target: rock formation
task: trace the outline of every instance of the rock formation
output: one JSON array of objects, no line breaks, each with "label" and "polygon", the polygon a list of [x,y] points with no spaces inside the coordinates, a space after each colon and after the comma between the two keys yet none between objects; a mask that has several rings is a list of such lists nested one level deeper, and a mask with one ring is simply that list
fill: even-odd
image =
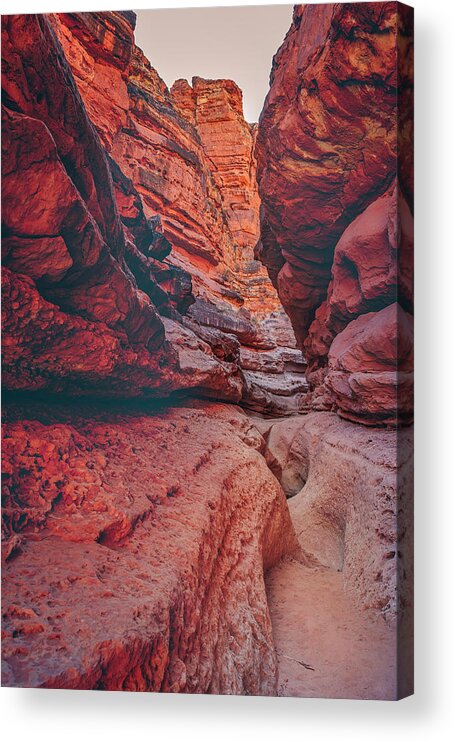
[{"label": "rock formation", "polygon": [[[269,577],[269,591],[275,601],[275,640],[282,653],[291,639],[296,650],[298,619],[307,626],[311,621],[306,610],[293,607],[293,620],[285,617],[280,606],[286,594],[286,580],[302,580],[302,601],[316,589],[332,590],[340,622],[352,623],[364,641],[381,642],[382,652],[365,657],[351,642],[348,654],[327,626],[340,662],[348,657],[358,676],[346,673],[342,693],[356,697],[395,697],[410,693],[412,679],[412,433],[400,427],[413,421],[413,292],[412,9],[388,2],[296,6],[291,27],[272,64],[271,87],[260,118],[256,149],[261,210],[261,239],[256,252],[267,267],[308,361],[307,378],[312,390],[305,400],[312,414],[273,424],[255,421],[267,441],[269,461],[289,497],[291,514],[308,564],[279,565]],[[358,619],[341,608],[340,584],[327,578],[322,567],[343,572],[343,587],[364,610],[371,611],[371,628],[379,611],[398,635],[398,655],[378,627],[375,641]],[[287,692],[314,695],[330,693],[332,671],[312,682],[295,676],[287,657],[280,665],[287,676],[294,676]],[[322,662],[330,669],[330,647],[321,642]],[[366,668],[373,661],[378,667],[375,688]]]},{"label": "rock formation", "polygon": [[[409,481],[412,476],[412,432],[408,427],[399,438],[396,430],[370,429],[366,435],[362,426],[341,420],[334,413],[314,412],[277,422],[263,421],[257,424],[265,439],[270,460],[275,462],[277,473],[285,491],[290,496],[289,505],[294,524],[302,547],[309,557],[323,565],[343,572],[346,588],[360,605],[382,611],[387,618],[396,617],[401,602],[409,599],[412,583],[403,562],[403,554],[409,550],[410,524],[412,514]],[[397,521],[403,526],[397,534]],[[401,452],[397,461],[397,445]],[[397,481],[400,490],[397,497]]]},{"label": "rock formation", "polygon": [[[265,269],[253,256],[259,234],[259,201],[254,153],[256,127],[244,122],[241,91],[232,81],[193,79],[193,88],[184,80],[177,81],[170,92],[133,40],[134,18],[131,14],[77,13],[53,17],[53,23],[71,67],[88,112],[110,157],[117,204],[123,222],[142,243],[144,228],[136,223],[159,218],[162,239],[169,248],[159,251],[152,245],[154,283],[151,291],[143,256],[128,252],[128,264],[135,275],[139,287],[147,292],[162,312],[168,302],[197,323],[185,322],[196,333],[198,325],[235,335],[240,343],[250,348],[275,347],[261,326],[271,312],[276,312],[287,336],[286,319]],[[256,409],[261,404],[265,413],[281,411],[285,414],[304,408],[306,381],[284,379],[276,391],[276,379],[269,379],[266,369],[264,381],[245,376],[243,403]],[[190,298],[183,279],[189,273],[196,302]],[[304,371],[305,365],[301,357],[299,367]],[[115,86],[110,92],[107,81]]]},{"label": "rock formation", "polygon": [[260,452],[265,442],[243,413],[229,406],[182,407],[158,413],[88,406],[49,408],[30,405],[12,410],[4,428],[4,548],[8,557],[3,570],[3,684],[38,687],[206,693],[276,694],[276,663],[262,572],[296,546],[283,493]]},{"label": "rock formation", "polygon": [[263,312],[278,308],[279,303],[261,265],[253,257],[253,249],[259,236],[258,197],[255,160],[253,154],[256,129],[244,122],[241,90],[230,80],[206,81],[195,77],[192,89],[186,81],[177,81],[170,92],[134,41],[134,14],[109,13],[62,14],[53,21],[88,112],[106,148],[126,175],[130,176],[142,199],[146,216],[160,214],[165,235],[173,247],[170,261],[191,271],[196,295],[213,300],[222,299],[236,308],[267,302]]},{"label": "rock formation", "polygon": [[[309,379],[317,390],[313,404],[323,409],[335,408],[344,416],[372,424],[395,422],[397,385],[401,387],[398,418],[409,421],[411,388],[410,329],[412,306],[412,158],[409,154],[412,137],[412,10],[392,2],[351,5],[296,6],[290,31],[274,59],[270,90],[260,119],[257,146],[259,190],[262,202],[260,255],[268,268],[309,363]],[[320,387],[328,364],[329,371],[324,388]],[[380,401],[381,388],[390,401]],[[356,342],[356,350],[349,353],[349,344]],[[398,48],[402,52],[397,76]],[[397,109],[397,92],[402,105]]]},{"label": "rock formation", "polygon": [[[374,643],[372,655],[362,656],[359,677],[342,680],[353,696],[396,697],[409,682],[396,683],[395,635],[412,600],[410,509],[412,392],[412,155],[412,35],[408,12],[389,2],[295,7],[292,26],[274,60],[270,90],[258,125],[244,121],[241,90],[231,80],[178,80],[169,90],[134,41],[135,15],[131,11],[2,17],[2,285],[4,410],[2,555],[3,571],[3,684],[25,686],[214,693],[278,694],[283,662],[306,663],[286,653],[286,641],[301,635],[303,609],[293,598],[324,592],[323,606],[334,596],[341,626],[328,626],[339,638],[351,626],[341,657],[365,635]],[[314,692],[328,693],[338,674],[325,661],[321,642],[321,658],[327,672]],[[300,679],[291,690],[313,694]],[[368,634],[369,618],[382,624]]]},{"label": "rock formation", "polygon": [[[237,114],[249,140],[249,179],[239,174],[239,210],[251,198],[250,215],[242,222],[230,205],[231,233],[218,187],[196,130],[173,107],[170,94],[133,42],[134,15],[115,13],[54,16],[13,16],[2,19],[3,112],[3,384],[12,395],[5,398],[2,552],[4,563],[3,618],[3,682],[10,685],[265,694],[276,694],[276,663],[262,572],[297,546],[282,489],[266,464],[264,439],[238,408],[192,404],[179,408],[177,399],[189,395],[239,403],[249,385],[239,363],[249,347],[248,367],[263,367],[254,357],[271,350],[278,360],[270,372],[285,374],[289,353],[303,374],[301,353],[277,347],[280,326],[293,345],[281,311],[263,319],[264,329],[248,309],[238,312],[243,300],[220,274],[238,257],[239,282],[246,297],[250,274],[252,307],[263,296],[278,311],[279,303],[263,268],[253,262],[252,250],[258,223],[252,131]],[[141,414],[112,401],[136,397],[165,398],[172,408],[142,407]],[[163,161],[176,175],[153,178]],[[173,214],[167,188],[172,188],[181,211]],[[211,279],[202,269],[211,263],[216,269]],[[165,142],[162,162],[156,144]],[[262,411],[274,410],[268,399]]]}]

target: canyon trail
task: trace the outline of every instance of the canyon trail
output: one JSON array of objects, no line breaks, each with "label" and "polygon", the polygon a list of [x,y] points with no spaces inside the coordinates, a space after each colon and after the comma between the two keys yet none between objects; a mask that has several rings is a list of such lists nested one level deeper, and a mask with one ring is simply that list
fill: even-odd
[{"label": "canyon trail", "polygon": [[270,87],[258,125],[244,121],[241,90],[232,80],[178,80],[169,90],[135,43],[133,11],[2,16],[2,310],[3,344],[2,683],[12,686],[204,693],[395,698],[411,693],[413,308],[412,303],[413,200],[412,123],[412,17],[410,8],[387,2],[295,7],[289,32],[273,59]]}]

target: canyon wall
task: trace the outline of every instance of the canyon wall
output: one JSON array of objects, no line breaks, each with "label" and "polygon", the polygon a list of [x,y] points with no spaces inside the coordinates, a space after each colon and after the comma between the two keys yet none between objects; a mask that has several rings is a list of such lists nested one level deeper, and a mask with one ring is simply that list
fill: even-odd
[{"label": "canyon wall", "polygon": [[[243,120],[241,91],[231,81],[194,81],[194,90],[178,83],[171,94],[134,42],[134,13],[91,13],[4,19],[4,128],[3,193],[4,219],[4,378],[9,388],[157,397],[190,392],[239,402],[264,411],[289,413],[305,406],[304,363],[264,268],[252,256],[258,234],[258,198],[253,151],[255,129]],[[34,155],[37,148],[47,152],[45,160]],[[184,104],[190,90],[194,108]],[[274,364],[263,354],[273,350]]]},{"label": "canyon wall", "polygon": [[306,400],[312,414],[274,424],[260,423],[277,474],[290,499],[290,508],[300,543],[309,558],[343,574],[343,587],[356,603],[378,612],[395,628],[397,696],[412,693],[412,466],[413,353],[413,10],[397,2],[295,6],[291,28],[273,61],[270,88],[259,122],[256,150],[261,211],[261,237],[256,254],[265,263],[308,362],[307,377],[311,390]]},{"label": "canyon wall", "polygon": [[[237,401],[241,398],[243,383],[237,366],[213,353],[208,344],[179,322],[179,293],[173,294],[172,286],[180,280],[153,255],[161,251],[161,234],[138,207],[135,224],[125,225],[118,208],[108,157],[86,111],[64,55],[46,16],[15,16],[3,20],[3,160],[2,196],[3,214],[3,358],[4,384],[11,390],[43,390],[103,394],[167,396],[176,390],[194,388],[203,393]],[[161,288],[154,275],[163,267],[171,276],[169,294]]]},{"label": "canyon wall", "polygon": [[[305,390],[304,363],[294,343],[269,279],[252,254],[258,226],[253,150],[254,130],[242,120],[240,95],[229,97],[215,125],[220,131],[229,115],[247,143],[222,175],[205,151],[197,128],[173,107],[171,95],[133,41],[134,13],[105,13],[57,16],[30,15],[2,17],[3,384],[4,388],[2,554],[3,570],[3,681],[6,685],[255,694],[275,694],[277,689],[276,663],[263,574],[284,555],[298,550],[283,491],[266,464],[264,440],[239,407],[180,400],[188,396],[249,403],[269,413],[282,403],[287,414],[300,399],[294,376]],[[220,81],[214,91],[224,102],[225,91],[237,91],[232,82]],[[260,369],[275,382],[270,392],[262,391]],[[220,182],[232,174],[224,192]]]},{"label": "canyon wall", "polygon": [[[410,17],[394,3],[296,6],[291,28],[273,63],[270,91],[258,126],[244,121],[240,88],[231,80],[178,80],[170,91],[134,41],[134,12],[14,16],[2,18],[2,254],[4,429],[2,552],[4,583],[4,681],[7,685],[226,693],[277,694],[277,662],[263,574],[285,557],[307,568],[340,571],[352,603],[394,621],[411,601],[410,527],[411,434],[405,429],[401,459],[397,462],[397,425],[412,421],[412,155],[412,69]],[[405,61],[397,66],[397,41]]]},{"label": "canyon wall", "polygon": [[408,423],[412,417],[412,263],[413,236],[412,207],[412,9],[388,2],[295,7],[292,25],[272,64],[271,87],[260,118],[257,145],[259,191],[262,203],[260,257],[267,266],[308,360],[308,379],[316,389],[311,406],[317,409],[336,409],[341,416],[368,424],[393,424],[397,420]]},{"label": "canyon wall", "polygon": [[[307,385],[303,377],[305,362],[295,343],[290,327],[264,266],[254,258],[254,249],[259,237],[259,203],[254,152],[256,128],[244,121],[241,90],[231,80],[209,80],[177,81],[170,92],[141,50],[134,45],[134,17],[130,14],[82,13],[53,16],[53,23],[87,109],[110,158],[118,208],[124,223],[138,236],[137,213],[143,211],[146,219],[158,220],[161,236],[152,270],[160,288],[173,295],[176,308],[186,315],[185,326],[214,347],[215,353],[230,361],[238,360],[243,372],[243,405],[267,413],[288,413],[305,408]],[[235,336],[244,352],[237,353],[226,335]],[[263,351],[272,351],[276,365],[271,366]],[[270,331],[270,314],[279,332]],[[129,260],[134,271],[141,257]],[[166,302],[154,293],[151,300]]]},{"label": "canyon wall", "polygon": [[231,81],[194,78],[192,87],[184,80],[177,81],[170,92],[134,41],[134,14],[104,13],[74,13],[55,16],[54,24],[90,117],[104,145],[126,176],[130,177],[140,195],[147,217],[160,214],[164,235],[172,245],[170,262],[191,272],[195,296],[215,303],[221,300],[229,306],[261,309],[263,313],[277,309],[280,304],[261,264],[253,259],[253,250],[259,236],[258,197],[255,159],[253,153],[256,130],[243,119],[242,91]]}]

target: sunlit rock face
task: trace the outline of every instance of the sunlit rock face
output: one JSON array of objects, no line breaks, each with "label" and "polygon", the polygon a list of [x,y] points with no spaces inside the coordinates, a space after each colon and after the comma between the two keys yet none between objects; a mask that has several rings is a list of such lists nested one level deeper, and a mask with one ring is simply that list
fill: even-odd
[{"label": "sunlit rock face", "polygon": [[[380,316],[374,324],[377,331],[375,344],[369,331],[364,360],[368,374],[369,353],[374,353],[391,380],[387,393],[391,400],[400,382],[396,372],[403,353],[390,350],[397,337],[409,338],[408,312],[412,312],[412,155],[412,107],[412,54],[411,13],[394,3],[367,3],[296,6],[291,27],[272,64],[271,87],[260,118],[256,149],[261,206],[261,241],[257,252],[267,267],[309,363],[309,380],[317,389],[312,406],[321,409],[336,409],[343,415],[374,424],[397,419],[390,407],[381,413],[368,398],[378,386],[340,382],[338,346],[332,345],[340,332],[344,343],[359,339],[357,331],[348,332],[349,323],[363,315],[382,311],[398,302],[405,311],[396,310],[395,329]],[[405,340],[403,373],[409,373],[411,364]],[[397,67],[398,45],[407,60]],[[403,104],[397,110],[397,92]],[[403,417],[409,419],[408,402]],[[323,385],[328,365],[330,373]]]},{"label": "sunlit rock face", "polygon": [[[242,92],[231,80],[178,80],[170,92],[133,40],[134,18],[122,14],[63,14],[52,19],[92,120],[109,154],[117,204],[123,222],[133,234],[136,244],[144,242],[144,221],[159,219],[160,237],[148,250],[154,258],[153,274],[159,288],[148,292],[160,312],[172,317],[165,302],[182,313],[188,313],[187,326],[214,345],[215,335],[199,328],[205,328],[218,334],[216,356],[220,347],[219,332],[235,336],[242,347],[259,350],[287,345],[292,349],[295,344],[289,324],[264,266],[255,258],[254,251],[259,238],[259,202],[254,151],[257,127],[244,121]],[[244,375],[243,402],[257,410],[261,406],[270,413],[302,409],[307,382],[286,377],[277,386],[277,378],[270,378],[265,364],[258,379]],[[147,292],[147,273],[142,256],[129,250],[129,264],[137,278],[139,286]],[[288,340],[276,342],[269,334],[271,314]],[[108,79],[114,80],[113,105],[98,105],[97,100],[110,95],[105,86]],[[191,279],[192,300],[182,277],[189,274]],[[167,269],[174,269],[174,275],[168,280]],[[261,368],[260,353],[255,364]],[[303,358],[298,368],[304,371]],[[165,262],[157,267],[156,260]]]},{"label": "sunlit rock face", "polygon": [[259,238],[259,199],[256,175],[256,160],[254,154],[257,126],[249,124],[244,120],[242,92],[234,82],[229,80],[206,80],[195,76],[191,87],[186,80],[179,80],[172,86],[171,93],[175,107],[195,128],[202,145],[210,169],[221,196],[222,207],[233,244],[232,267],[234,284],[237,280],[244,302],[244,306],[253,312],[265,314],[278,309],[277,297],[264,268],[254,257],[254,250]]},{"label": "sunlit rock face", "polygon": [[[106,148],[126,176],[130,178],[141,197],[146,216],[160,215],[165,238],[174,246],[168,261],[191,272],[195,295],[215,303],[221,301],[237,310],[241,307],[255,311],[274,311],[280,304],[263,266],[254,259],[253,251],[259,237],[259,204],[254,153],[255,127],[246,123],[243,116],[242,93],[233,81],[227,80],[206,81],[195,77],[191,88],[186,81],[177,81],[170,91],[134,42],[134,14],[112,13],[62,14],[54,18],[54,25],[71,66],[88,112]],[[131,204],[116,189],[120,210],[125,213]]]}]

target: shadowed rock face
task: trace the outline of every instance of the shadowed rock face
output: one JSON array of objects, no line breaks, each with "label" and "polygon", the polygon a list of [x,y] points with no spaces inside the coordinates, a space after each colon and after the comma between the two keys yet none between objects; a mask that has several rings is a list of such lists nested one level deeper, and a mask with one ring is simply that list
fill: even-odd
[{"label": "shadowed rock face", "polygon": [[330,348],[328,372],[325,382],[336,409],[342,417],[371,425],[403,423],[412,421],[413,407],[413,319],[397,304],[391,304],[379,312],[364,314],[349,324],[335,339]]},{"label": "shadowed rock face", "polygon": [[[337,409],[342,415],[373,424],[395,421],[391,406],[399,381],[396,372],[404,353],[392,349],[398,338],[410,336],[408,313],[412,311],[412,256],[413,244],[412,195],[412,12],[393,3],[362,3],[296,7],[291,28],[274,59],[270,89],[260,118],[256,149],[261,210],[261,240],[257,252],[269,270],[309,364],[308,378],[316,390],[312,404],[317,409]],[[374,322],[376,341],[369,331],[362,359],[368,368],[371,353],[380,358],[381,372],[387,370],[390,379],[388,412],[375,408],[374,397],[386,383],[385,375],[373,382],[370,368],[367,384],[342,383],[336,369],[341,361],[338,352],[341,343],[360,342],[356,328],[349,331],[349,323],[362,315],[379,312]],[[394,304],[396,315],[394,322],[385,321],[383,311]],[[411,365],[406,341],[404,373],[410,374]],[[397,69],[398,46],[407,60]],[[399,418],[409,420],[409,400]],[[358,371],[363,353],[357,345]],[[331,372],[322,386],[328,364]],[[339,332],[344,338],[334,347]],[[397,108],[397,93],[402,104]]]},{"label": "shadowed rock face", "polygon": [[[158,218],[148,221],[135,186],[110,159],[93,126],[48,16],[6,16],[2,21],[3,80],[2,138],[3,318],[3,379],[8,389],[61,391],[122,396],[168,396],[176,391],[192,389],[200,394],[239,401],[244,383],[236,366],[215,356],[207,342],[175,322],[192,301],[190,276],[161,261],[170,250]],[[84,32],[108,50],[122,76],[131,55],[132,20],[123,15],[98,19],[90,14],[84,17]],[[168,340],[158,311],[168,317]],[[106,67],[106,55],[100,52],[98,65]],[[119,209],[116,192],[124,196]]]},{"label": "shadowed rock face", "polygon": [[[113,196],[112,180],[103,148],[87,116],[64,55],[58,45],[48,20],[43,16],[11,16],[2,20],[3,42],[3,157],[2,216],[8,263],[38,279],[44,279],[45,294],[68,310],[125,331],[129,339],[152,349],[160,346],[165,338],[162,325],[153,306],[140,297],[123,269],[122,262],[126,247],[124,231]],[[57,264],[46,273],[36,267],[39,258],[27,257],[16,260],[15,252],[39,255],[43,238],[43,250],[56,255]]]},{"label": "shadowed rock face", "polygon": [[337,333],[342,331],[349,322],[364,313],[381,309],[398,299],[404,307],[412,310],[412,278],[413,220],[406,202],[399,192],[395,182],[383,196],[376,200],[349,225],[336,245],[326,301],[317,309],[315,319],[310,328],[304,345],[311,360],[311,370],[325,363],[330,345]]}]

